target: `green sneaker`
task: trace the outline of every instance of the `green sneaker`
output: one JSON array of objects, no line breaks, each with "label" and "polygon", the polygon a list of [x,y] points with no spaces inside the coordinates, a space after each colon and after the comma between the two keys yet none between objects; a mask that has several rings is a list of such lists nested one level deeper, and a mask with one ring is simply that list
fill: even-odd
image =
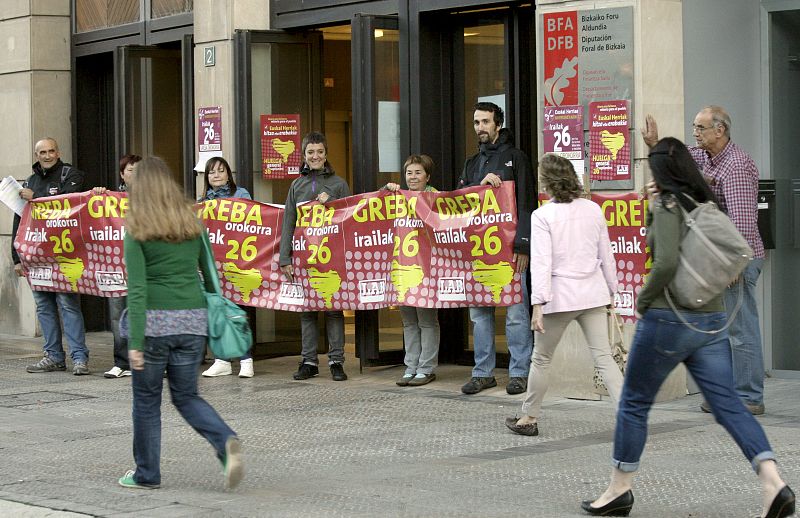
[{"label": "green sneaker", "polygon": [[141,484],[135,481],[133,477],[135,472],[134,470],[128,470],[124,476],[118,479],[119,485],[126,488],[141,489],[158,489],[160,485]]},{"label": "green sneaker", "polygon": [[224,485],[225,489],[233,489],[238,485],[244,476],[244,472],[241,454],[241,441],[235,436],[231,436],[226,440],[225,448],[226,454],[223,462],[224,472]]}]

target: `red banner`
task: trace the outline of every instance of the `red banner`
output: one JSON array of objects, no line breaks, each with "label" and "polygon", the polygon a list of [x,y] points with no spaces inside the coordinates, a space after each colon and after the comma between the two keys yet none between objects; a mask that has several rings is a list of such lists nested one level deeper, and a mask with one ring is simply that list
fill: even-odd
[{"label": "red banner", "polygon": [[261,139],[262,151],[262,174],[265,179],[283,179],[293,177],[299,174],[302,161],[301,153],[300,124],[298,114],[282,115],[268,114],[260,116],[262,135]]},{"label": "red banner", "polygon": [[[324,309],[375,309],[397,304],[426,307],[506,306],[522,301],[519,275],[514,273],[513,242],[516,231],[516,210],[513,184],[505,181],[500,188],[476,187],[450,192],[433,193],[408,191],[367,193],[323,204],[312,202],[300,205],[293,243],[294,283],[287,283],[279,271],[278,257],[283,211],[282,207],[234,198],[211,200],[198,205],[198,214],[208,229],[225,297],[241,305],[296,311]],[[103,296],[125,295],[125,273],[122,261],[123,220],[128,201],[124,193],[91,194],[83,193],[33,200],[26,207],[15,243],[32,288],[48,291],[70,291]]]},{"label": "red banner", "polygon": [[198,205],[198,215],[203,221],[208,230],[224,296],[237,304],[270,308],[282,277],[278,265],[280,233],[284,211],[283,207],[234,198],[223,198],[206,201]]},{"label": "red banner", "polygon": [[636,193],[625,193],[623,194],[592,194],[592,200],[600,205],[607,222],[611,244],[615,256],[619,286],[615,304],[616,311],[630,322],[634,322],[635,300],[644,283],[652,262],[649,249],[646,244],[646,226],[647,200],[642,198]]},{"label": "red banner", "polygon": [[124,219],[128,204],[127,194],[108,191],[105,195],[93,195],[89,192],[36,199],[26,204],[14,245],[18,252],[24,270],[32,288],[41,291],[75,292],[108,297],[123,296],[127,293],[126,276],[123,261]]},{"label": "red banner", "polygon": [[519,277],[513,270],[513,242],[516,231],[516,210],[513,184],[505,182],[501,188],[474,187],[451,192],[432,193],[407,191],[370,193],[350,197],[323,205],[315,203],[298,206],[298,222],[293,239],[295,282],[282,284],[278,309],[292,309],[297,306],[313,309],[375,309],[397,304],[422,307],[506,306],[522,301]]}]

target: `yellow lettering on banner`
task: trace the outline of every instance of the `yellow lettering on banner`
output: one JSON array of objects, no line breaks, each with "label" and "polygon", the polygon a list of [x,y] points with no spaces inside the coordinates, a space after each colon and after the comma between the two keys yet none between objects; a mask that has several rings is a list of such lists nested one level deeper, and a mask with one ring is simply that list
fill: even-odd
[{"label": "yellow lettering on banner", "polygon": [[65,219],[70,216],[71,208],[69,200],[65,198],[63,199],[56,199],[48,201],[38,202],[33,203],[31,212],[33,219]]},{"label": "yellow lettering on banner", "polygon": [[317,228],[328,225],[331,225],[334,213],[334,209],[320,204],[311,206],[309,205],[304,205],[297,207],[297,215],[296,226],[301,227],[312,227]]},{"label": "yellow lettering on banner", "polygon": [[261,212],[259,206],[254,204],[248,209],[248,204],[244,202],[227,199],[212,199],[204,202],[203,206],[198,212],[198,216],[204,220],[215,220],[227,222],[262,225]]},{"label": "yellow lettering on banner", "polygon": [[87,206],[89,215],[93,218],[103,218],[116,217],[125,218],[128,207],[128,198],[117,198],[112,196],[94,195],[90,197]]},{"label": "yellow lettering on banner", "polygon": [[443,220],[451,218],[462,217],[466,217],[478,214],[486,214],[490,212],[499,213],[500,209],[496,196],[492,189],[487,189],[484,193],[483,199],[478,193],[473,192],[451,197],[443,197],[437,198],[434,206],[435,210]]},{"label": "yellow lettering on banner", "polygon": [[372,198],[365,198],[358,200],[354,208],[353,219],[357,222],[362,223],[368,221],[379,221],[408,217],[416,218],[416,209],[417,197],[413,197],[408,199],[402,194],[397,194]]},{"label": "yellow lettering on banner", "polygon": [[609,199],[604,201],[601,206],[603,212],[608,226],[643,226],[644,222],[642,215],[646,213],[647,208],[647,204],[646,200],[613,200]]},{"label": "yellow lettering on banner", "polygon": [[221,221],[229,221],[228,214],[231,204],[230,200],[224,199],[220,199],[218,204],[218,208],[217,219]]}]

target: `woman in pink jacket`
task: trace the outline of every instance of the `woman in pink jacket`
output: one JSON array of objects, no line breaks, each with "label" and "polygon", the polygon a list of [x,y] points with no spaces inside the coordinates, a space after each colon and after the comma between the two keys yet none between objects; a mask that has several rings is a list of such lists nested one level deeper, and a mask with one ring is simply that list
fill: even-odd
[{"label": "woman in pink jacket", "polygon": [[542,158],[539,167],[539,183],[553,200],[533,212],[531,219],[531,280],[532,328],[535,332],[535,343],[530,369],[528,387],[522,407],[522,418],[508,417],[505,423],[508,428],[521,435],[538,435],[538,418],[543,399],[548,387],[548,372],[554,352],[568,324],[576,319],[585,336],[594,361],[614,403],[618,401],[623,381],[620,371],[612,356],[608,338],[606,309],[613,301],[613,296],[617,289],[617,274],[605,219],[599,206],[593,202],[581,197],[582,191],[572,164],[565,158],[548,154]]}]

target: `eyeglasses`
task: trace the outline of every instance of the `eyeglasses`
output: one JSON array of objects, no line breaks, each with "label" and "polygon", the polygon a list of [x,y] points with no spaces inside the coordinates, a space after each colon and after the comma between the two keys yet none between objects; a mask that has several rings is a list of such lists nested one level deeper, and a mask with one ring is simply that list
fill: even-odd
[{"label": "eyeglasses", "polygon": [[691,129],[692,127],[692,132],[702,133],[703,131],[714,128],[716,126],[713,124],[709,126],[705,126],[692,124]]}]

